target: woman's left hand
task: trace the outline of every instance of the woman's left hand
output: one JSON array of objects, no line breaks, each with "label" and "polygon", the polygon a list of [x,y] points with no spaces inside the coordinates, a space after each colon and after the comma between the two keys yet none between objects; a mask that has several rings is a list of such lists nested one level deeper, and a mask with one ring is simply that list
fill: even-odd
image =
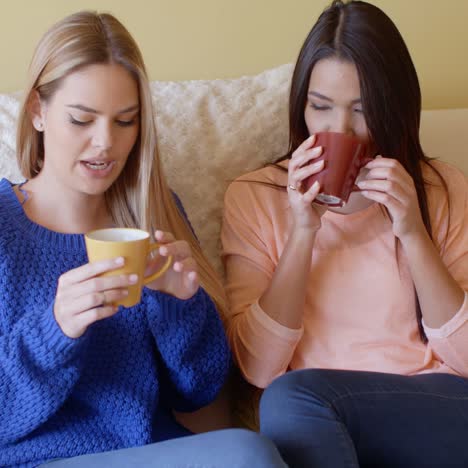
[{"label": "woman's left hand", "polygon": [[408,173],[401,164],[400,162],[395,159],[378,156],[364,167],[369,170],[365,178],[357,183],[362,195],[367,198],[383,205],[387,208],[393,224],[393,234],[402,241],[407,237],[425,232],[425,228],[420,211],[417,194],[412,177]]},{"label": "woman's left hand", "polygon": [[145,276],[148,276],[159,269],[169,255],[173,255],[173,263],[163,275],[152,282],[146,285],[149,289],[158,290],[184,300],[191,298],[197,291],[199,287],[199,282],[196,262],[192,255],[191,249],[187,241],[180,240],[176,240],[170,232],[156,231],[155,236],[157,241],[160,245],[157,257],[150,260],[146,269]]}]

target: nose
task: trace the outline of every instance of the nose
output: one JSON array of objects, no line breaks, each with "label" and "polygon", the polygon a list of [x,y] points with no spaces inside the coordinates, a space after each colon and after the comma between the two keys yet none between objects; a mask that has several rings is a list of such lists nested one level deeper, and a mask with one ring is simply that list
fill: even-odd
[{"label": "nose", "polygon": [[330,126],[329,131],[349,134],[350,136],[355,134],[353,123],[353,119],[350,111],[346,109],[339,109],[335,114],[332,122],[330,122]]},{"label": "nose", "polygon": [[93,146],[94,146],[103,150],[107,150],[111,148],[113,142],[112,127],[112,123],[108,122],[101,122],[96,128],[95,132],[93,136]]}]

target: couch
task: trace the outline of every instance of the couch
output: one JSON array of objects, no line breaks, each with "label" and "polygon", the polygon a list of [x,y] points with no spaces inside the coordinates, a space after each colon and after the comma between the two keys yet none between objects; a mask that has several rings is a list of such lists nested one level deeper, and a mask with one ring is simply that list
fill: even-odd
[{"label": "couch", "polygon": [[[222,210],[223,195],[229,182],[244,172],[257,168],[283,154],[286,150],[288,141],[287,102],[292,65],[286,64],[256,75],[227,80],[215,80],[174,82],[152,81],[151,85],[156,113],[160,150],[163,163],[170,184],[180,197],[207,255],[221,274],[222,270],[219,258],[219,235]],[[468,109],[441,109],[422,111],[421,134],[423,147],[429,156],[439,158],[459,167],[468,177]],[[15,122],[18,112],[21,93],[0,94],[0,178],[6,177],[16,182],[22,179],[15,162]]]},{"label": "couch", "polygon": [[[227,80],[213,80],[172,82],[152,81],[151,86],[156,113],[160,151],[164,168],[171,187],[179,194],[206,254],[222,275],[219,237],[222,209],[223,196],[229,182],[241,174],[259,167],[286,152],[288,141],[287,106],[288,92],[292,69],[292,64],[286,64],[256,75]],[[468,109],[424,110],[422,114],[421,133],[423,147],[429,156],[439,158],[459,167],[468,177]],[[0,94],[0,178],[6,177],[13,181],[22,180],[15,161],[15,121],[18,113],[20,93]],[[216,427],[220,421],[207,421],[214,415],[212,411],[208,417],[197,418],[197,422],[203,421],[206,427]],[[201,430],[200,424],[196,424],[193,429]]]}]

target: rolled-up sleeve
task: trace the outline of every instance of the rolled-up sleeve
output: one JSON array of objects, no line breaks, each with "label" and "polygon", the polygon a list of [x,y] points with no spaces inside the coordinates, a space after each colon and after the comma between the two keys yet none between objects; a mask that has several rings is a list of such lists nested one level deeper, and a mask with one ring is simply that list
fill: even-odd
[{"label": "rolled-up sleeve", "polygon": [[463,305],[449,321],[437,329],[429,328],[423,323],[429,346],[434,350],[443,363],[459,374],[468,377],[468,253],[468,184],[467,179],[459,170],[449,166],[446,182],[449,193],[449,199],[445,196],[445,192],[438,188],[432,188],[429,199],[429,206],[433,207],[431,214],[431,219],[433,230],[433,237],[439,249],[441,257],[452,276],[465,292]]},{"label": "rolled-up sleeve", "polygon": [[258,195],[258,186],[252,189],[253,183],[235,182],[229,188],[225,197],[223,226],[222,231],[223,259],[226,271],[226,289],[230,307],[227,323],[227,332],[236,362],[244,376],[249,382],[258,387],[265,388],[272,380],[286,371],[296,348],[303,334],[303,329],[290,329],[280,324],[267,315],[258,305],[258,301],[271,282],[276,266],[277,261],[272,253],[275,243],[272,220],[268,216],[268,207],[264,206],[265,199]]}]

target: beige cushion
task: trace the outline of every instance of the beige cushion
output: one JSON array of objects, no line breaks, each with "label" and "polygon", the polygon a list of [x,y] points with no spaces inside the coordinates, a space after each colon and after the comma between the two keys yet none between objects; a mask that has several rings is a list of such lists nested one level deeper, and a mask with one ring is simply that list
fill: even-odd
[{"label": "beige cushion", "polygon": [[[286,152],[288,138],[287,101],[292,65],[287,64],[254,76],[228,80],[218,80],[151,83],[156,111],[160,150],[168,180],[183,202],[206,253],[217,268],[221,271],[218,253],[220,224],[224,191],[230,181],[241,174],[258,167]],[[468,109],[423,111],[421,133],[424,147],[429,156],[437,156],[458,166],[468,174]],[[14,125],[18,110],[19,94],[0,95],[0,176],[16,181],[22,180],[15,163]]]}]

